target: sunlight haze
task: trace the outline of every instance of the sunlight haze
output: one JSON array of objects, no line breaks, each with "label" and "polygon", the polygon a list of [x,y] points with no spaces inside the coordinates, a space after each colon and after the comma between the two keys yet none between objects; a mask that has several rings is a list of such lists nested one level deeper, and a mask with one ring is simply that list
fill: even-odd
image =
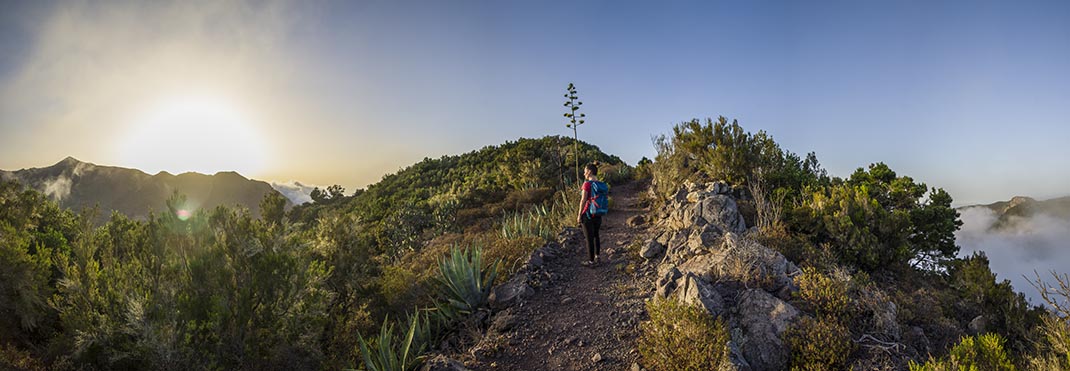
[{"label": "sunlight haze", "polygon": [[[879,160],[932,186],[948,188],[958,204],[989,202],[1021,194],[1042,198],[1068,194],[1070,148],[1062,143],[1070,134],[1070,65],[1070,7],[1064,2],[874,2],[651,3],[589,2],[573,3],[356,1],[350,2],[86,2],[20,2],[6,5],[0,23],[0,170],[47,166],[69,156],[94,163],[168,172],[235,170],[255,179],[362,187],[423,158],[461,153],[521,137],[571,134],[562,118],[561,95],[569,82],[576,83],[589,117],[579,136],[630,163],[655,155],[650,136],[668,132],[674,122],[724,115],[752,131],[766,130],[788,149],[801,154],[813,151],[833,175],[846,176],[856,168]],[[152,118],[154,105],[179,105],[164,110],[193,118],[213,113],[183,110],[176,101],[208,99],[229,117],[206,117],[195,132],[178,133]]]}]

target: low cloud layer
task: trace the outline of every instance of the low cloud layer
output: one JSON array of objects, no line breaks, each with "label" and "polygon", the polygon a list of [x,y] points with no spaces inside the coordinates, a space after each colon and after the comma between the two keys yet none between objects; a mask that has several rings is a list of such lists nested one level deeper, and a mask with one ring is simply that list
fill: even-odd
[{"label": "low cloud layer", "polygon": [[1054,270],[1060,273],[1070,273],[1070,220],[1063,219],[1041,214],[1027,218],[1020,218],[1008,224],[1014,226],[996,231],[988,229],[998,218],[995,212],[985,207],[974,207],[960,210],[963,227],[956,235],[957,242],[961,247],[961,256],[967,256],[977,251],[984,251],[989,258],[992,271],[997,274],[997,280],[1009,279],[1017,291],[1024,293],[1032,304],[1042,304],[1039,293],[1029,283],[1034,276],[1034,270],[1046,279],[1050,278],[1048,271]]},{"label": "low cloud layer", "polygon": [[287,198],[295,205],[299,205],[308,202],[312,202],[310,194],[313,189],[318,186],[312,185],[306,185],[296,181],[291,181],[285,182],[270,182],[271,186],[282,194]]}]

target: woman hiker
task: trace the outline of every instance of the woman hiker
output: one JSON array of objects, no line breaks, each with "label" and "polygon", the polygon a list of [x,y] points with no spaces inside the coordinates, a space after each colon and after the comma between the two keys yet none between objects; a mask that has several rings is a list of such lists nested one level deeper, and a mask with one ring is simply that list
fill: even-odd
[{"label": "woman hiker", "polygon": [[600,242],[599,231],[602,219],[608,208],[607,196],[608,186],[597,178],[599,162],[595,161],[586,165],[584,169],[584,176],[586,180],[582,186],[582,197],[577,222],[583,225],[587,243],[589,260],[580,264],[586,266],[592,266],[596,264],[600,249]]}]

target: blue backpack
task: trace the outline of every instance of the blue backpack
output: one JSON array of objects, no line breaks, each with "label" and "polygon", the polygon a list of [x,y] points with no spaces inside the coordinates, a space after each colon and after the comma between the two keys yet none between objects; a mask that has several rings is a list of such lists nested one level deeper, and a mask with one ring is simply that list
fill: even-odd
[{"label": "blue backpack", "polygon": [[599,181],[588,181],[590,184],[591,193],[587,210],[588,214],[593,216],[596,215],[605,215],[608,211],[608,192],[609,188],[606,183]]}]

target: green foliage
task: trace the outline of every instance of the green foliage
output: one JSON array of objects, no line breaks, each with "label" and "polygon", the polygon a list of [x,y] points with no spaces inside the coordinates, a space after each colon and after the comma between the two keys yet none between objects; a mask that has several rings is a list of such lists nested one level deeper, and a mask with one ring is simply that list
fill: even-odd
[{"label": "green foliage", "polygon": [[722,116],[715,121],[708,118],[704,124],[697,119],[674,126],[672,136],[661,135],[653,138],[658,155],[650,168],[654,176],[655,192],[667,198],[685,180],[717,179],[736,184],[744,184],[750,182],[763,182],[766,189],[773,193],[779,192],[790,196],[785,202],[792,202],[797,192],[805,187],[826,183],[828,179],[813,153],[807,155],[805,159],[789,151],[784,151],[764,130],[754,134],[747,132],[734,120],[730,123]]},{"label": "green foliage", "polygon": [[702,309],[671,299],[656,298],[646,303],[650,319],[640,325],[640,336],[638,340],[638,348],[646,366],[653,370],[673,371],[678,370],[715,370],[729,362],[728,347],[729,334],[723,322],[715,319]]},{"label": "green foliage", "polygon": [[1028,363],[1033,370],[1055,371],[1070,370],[1070,323],[1066,319],[1053,313],[1043,316],[1042,325],[1037,329],[1044,338],[1042,351],[1028,357]]},{"label": "green foliage", "polygon": [[[220,208],[209,211],[199,211],[186,221],[171,213],[150,217],[147,222],[133,221],[117,214],[103,227],[95,231],[84,224],[80,236],[73,241],[70,258],[56,264],[63,277],[58,283],[58,295],[54,302],[66,334],[56,340],[68,344],[74,360],[81,364],[108,369],[153,368],[259,368],[287,363],[299,367],[315,367],[322,358],[319,343],[330,293],[322,288],[329,269],[309,252],[292,226],[271,224],[251,218],[247,212]],[[180,209],[183,199],[171,198],[169,210]]]},{"label": "green foliage", "polygon": [[81,219],[70,212],[62,209],[39,193],[29,190],[23,191],[16,182],[0,181],[0,313],[5,313],[0,318],[0,341],[11,340],[25,341],[38,340],[35,335],[55,326],[54,318],[56,311],[49,306],[48,301],[55,291],[54,282],[57,278],[55,270],[55,261],[64,259],[70,248],[69,241],[76,233],[76,222]]},{"label": "green foliage", "polygon": [[366,371],[404,371],[415,370],[420,364],[420,355],[425,349],[426,345],[419,335],[423,333],[427,323],[421,320],[421,316],[417,313],[409,322],[403,333],[397,334],[394,324],[384,321],[378,336],[371,339],[370,344],[361,336],[359,344]]},{"label": "green foliage", "polygon": [[952,304],[953,313],[956,313],[960,321],[966,322],[979,315],[983,315],[987,321],[986,330],[1001,334],[1009,340],[1009,348],[1016,354],[1024,354],[1033,350],[1029,344],[1033,342],[1031,332],[1041,321],[1043,310],[1029,305],[1024,295],[1015,291],[1009,280],[997,280],[996,275],[990,270],[988,257],[982,252],[978,252],[973,255],[952,262],[948,270],[948,280],[957,295],[957,300]]},{"label": "green foliage", "polygon": [[838,321],[830,317],[826,316],[819,319],[811,317],[803,317],[790,328],[785,336],[787,342],[791,350],[790,370],[808,371],[829,370],[843,370],[848,369],[848,360],[855,347],[848,329]]},{"label": "green foliage", "polygon": [[552,208],[544,205],[539,205],[528,210],[516,212],[511,215],[506,215],[502,218],[500,234],[502,238],[509,239],[513,239],[530,236],[539,237],[548,240],[552,239],[558,232],[556,220],[553,219]]},{"label": "green foliage", "polygon": [[464,315],[470,314],[485,304],[489,296],[491,287],[497,275],[497,262],[484,267],[482,247],[476,246],[461,250],[457,247],[452,248],[449,255],[441,260],[439,264],[439,274],[435,279],[438,284],[439,297],[443,299],[451,310]]},{"label": "green foliage", "polygon": [[1043,316],[1042,323],[1038,328],[1038,332],[1043,338],[1039,352],[1029,357],[1028,362],[1032,369],[1048,371],[1063,370],[1070,370],[1070,275],[1057,273],[1052,270],[1051,275],[1054,283],[1044,281],[1037,272],[1036,279],[1030,284],[1037,289],[1050,311]]},{"label": "green foliage", "polygon": [[332,185],[323,190],[322,190],[317,187],[311,191],[310,196],[313,201],[318,204],[328,204],[342,200],[344,197],[344,187],[337,185]]},{"label": "green foliage", "polygon": [[818,315],[840,317],[847,313],[850,302],[848,295],[849,281],[843,277],[824,274],[811,267],[805,267],[801,275],[795,278],[795,282],[800,287],[796,295],[813,309]]},{"label": "green foliage", "polygon": [[869,271],[910,266],[934,269],[945,264],[956,256],[958,248],[954,243],[954,233],[961,225],[956,211],[951,208],[951,197],[941,189],[933,189],[928,199],[924,200],[927,188],[924,184],[915,183],[910,177],[897,175],[883,163],[871,164],[868,171],[860,168],[846,181],[836,181],[831,185],[808,193],[800,206],[793,211],[789,225],[794,229],[809,235],[815,244],[829,244],[836,258],[843,264]]},{"label": "green foliage", "polygon": [[959,371],[1012,371],[1017,369],[1011,362],[1006,352],[1003,348],[1004,339],[997,334],[990,333],[974,337],[972,336],[964,337],[949,353],[949,357],[945,359],[931,359],[922,364],[911,362],[909,367],[911,371]]}]

